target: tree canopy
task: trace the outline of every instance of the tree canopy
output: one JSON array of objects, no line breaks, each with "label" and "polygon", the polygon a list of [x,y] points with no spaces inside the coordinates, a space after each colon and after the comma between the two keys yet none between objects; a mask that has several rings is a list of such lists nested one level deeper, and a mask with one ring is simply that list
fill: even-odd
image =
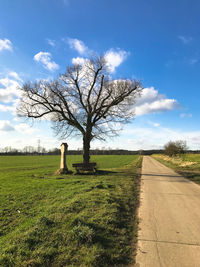
[{"label": "tree canopy", "polygon": [[90,59],[85,60],[85,63],[81,65],[72,65],[67,68],[65,73],[61,75],[56,79],[52,81],[27,82],[21,88],[22,94],[18,108],[18,114],[25,117],[37,119],[45,118],[52,121],[55,132],[63,138],[73,135],[81,135],[83,139],[83,161],[88,164],[89,160],[90,142],[95,139],[105,140],[106,136],[112,136],[116,135],[123,124],[129,122],[134,116],[134,104],[142,89],[140,81],[125,79],[112,79],[105,58],[96,56]]}]

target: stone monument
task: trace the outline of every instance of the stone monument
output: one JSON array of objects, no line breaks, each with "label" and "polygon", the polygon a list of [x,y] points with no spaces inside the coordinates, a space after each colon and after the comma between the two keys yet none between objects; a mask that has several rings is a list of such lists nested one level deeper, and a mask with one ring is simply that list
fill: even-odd
[{"label": "stone monument", "polygon": [[69,173],[66,163],[66,153],[68,148],[68,144],[66,143],[62,143],[61,146],[61,153],[60,168],[57,170],[56,174],[65,174]]}]

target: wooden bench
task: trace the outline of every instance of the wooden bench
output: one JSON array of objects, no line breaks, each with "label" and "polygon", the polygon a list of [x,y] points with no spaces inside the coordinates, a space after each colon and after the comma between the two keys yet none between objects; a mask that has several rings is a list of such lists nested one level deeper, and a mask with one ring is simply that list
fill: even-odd
[{"label": "wooden bench", "polygon": [[97,169],[96,170],[96,165],[98,165],[94,162],[92,162],[87,164],[83,163],[76,163],[72,164],[72,168],[73,166],[76,170],[76,172],[77,174],[81,172],[86,172],[84,171],[88,172],[92,172],[95,173]]}]

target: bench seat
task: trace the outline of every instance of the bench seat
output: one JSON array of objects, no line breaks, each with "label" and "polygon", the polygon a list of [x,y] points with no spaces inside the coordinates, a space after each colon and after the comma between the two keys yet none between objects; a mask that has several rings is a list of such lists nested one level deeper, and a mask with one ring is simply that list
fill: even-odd
[{"label": "bench seat", "polygon": [[98,165],[94,162],[92,162],[87,164],[83,163],[76,163],[72,164],[72,168],[73,166],[76,170],[76,173],[85,172],[85,171],[90,172],[91,172],[95,173],[97,169],[96,170],[96,165]]}]

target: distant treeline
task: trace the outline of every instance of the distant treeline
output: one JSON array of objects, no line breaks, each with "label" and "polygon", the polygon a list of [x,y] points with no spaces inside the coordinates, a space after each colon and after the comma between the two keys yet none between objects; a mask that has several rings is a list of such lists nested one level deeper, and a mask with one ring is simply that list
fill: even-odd
[{"label": "distant treeline", "polygon": [[[92,155],[145,155],[160,154],[164,153],[164,150],[137,150],[133,151],[129,150],[117,149],[111,150],[113,149],[105,149],[107,150],[101,149],[93,149],[95,150],[91,150],[90,153]],[[60,155],[60,149],[56,148],[52,149],[48,151],[44,148],[40,150],[42,151],[29,150],[31,149],[24,150],[10,149],[4,150],[3,148],[0,152],[0,155],[8,155],[6,156],[15,155]],[[67,153],[69,155],[80,155],[83,153],[82,150],[68,150]],[[189,153],[200,154],[200,150],[187,150],[188,151],[185,153]]]}]

